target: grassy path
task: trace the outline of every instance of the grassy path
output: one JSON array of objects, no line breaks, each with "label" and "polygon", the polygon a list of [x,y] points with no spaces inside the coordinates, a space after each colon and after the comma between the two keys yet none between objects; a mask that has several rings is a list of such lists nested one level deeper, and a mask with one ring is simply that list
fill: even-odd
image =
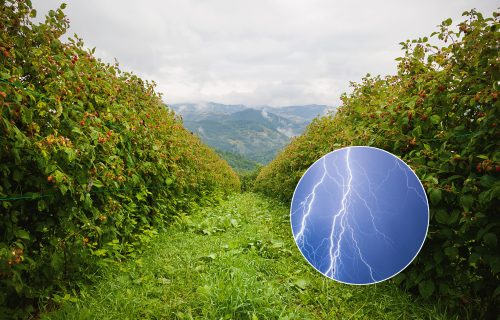
[{"label": "grassy path", "polygon": [[68,302],[57,312],[45,314],[42,319],[283,319],[449,319],[450,315],[445,315],[435,307],[423,305],[388,282],[369,286],[352,286],[340,284],[328,279],[317,272],[303,259],[293,241],[288,219],[288,209],[278,204],[254,194],[244,193],[232,197],[217,207],[204,209],[192,216],[182,218],[164,234],[160,235],[142,257],[103,271],[101,280],[93,287],[85,288],[74,302]]}]

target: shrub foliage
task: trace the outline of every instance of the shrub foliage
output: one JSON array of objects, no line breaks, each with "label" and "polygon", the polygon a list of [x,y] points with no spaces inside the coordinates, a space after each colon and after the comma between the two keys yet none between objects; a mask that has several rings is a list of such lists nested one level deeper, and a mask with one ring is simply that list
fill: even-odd
[{"label": "shrub foliage", "polygon": [[57,290],[67,287],[69,280],[79,279],[89,274],[98,263],[111,259],[118,259],[137,250],[136,244],[162,228],[177,212],[185,212],[194,206],[239,189],[239,178],[224,161],[183,127],[181,122],[163,104],[152,83],[146,82],[132,74],[120,71],[117,64],[106,64],[93,56],[93,50],[84,49],[82,40],[76,36],[63,43],[60,38],[69,26],[61,7],[49,13],[44,23],[36,24],[30,21],[37,14],[28,1],[0,0],[0,246],[0,314],[8,314],[27,305],[35,305],[39,299],[49,297]]},{"label": "shrub foliage", "polygon": [[392,152],[408,163],[421,179],[430,201],[431,219],[427,242],[419,255],[409,269],[395,279],[408,288],[415,288],[424,297],[446,297],[453,307],[464,306],[484,316],[487,309],[499,304],[500,289],[499,284],[500,261],[498,239],[500,232],[500,219],[498,213],[500,186],[498,178],[500,170],[498,121],[499,117],[498,85],[500,80],[498,53],[498,12],[488,19],[474,10],[464,13],[467,19],[454,30],[451,19],[445,20],[431,36],[440,46],[431,44],[427,37],[401,43],[405,55],[397,59],[398,71],[396,75],[384,77],[366,76],[361,83],[353,84],[352,94],[342,96],[342,104],[337,113],[314,120],[303,135],[296,138],[267,166],[262,169],[256,181],[256,189],[289,202],[301,176],[312,163],[328,152],[345,146],[360,145],[374,146]]}]

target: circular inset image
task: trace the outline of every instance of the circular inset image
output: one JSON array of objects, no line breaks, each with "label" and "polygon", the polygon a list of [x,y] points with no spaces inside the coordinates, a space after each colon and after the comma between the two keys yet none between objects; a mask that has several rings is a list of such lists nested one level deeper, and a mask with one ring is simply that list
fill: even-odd
[{"label": "circular inset image", "polygon": [[328,153],[311,165],[299,181],[294,193],[291,206],[291,226],[295,241],[302,254],[313,267],[326,276],[340,282],[351,284],[370,284],[386,280],[397,274],[409,265],[419,252],[426,237],[429,221],[429,210],[427,197],[421,182],[413,171],[401,159],[386,151],[371,147],[358,146],[344,148]]}]

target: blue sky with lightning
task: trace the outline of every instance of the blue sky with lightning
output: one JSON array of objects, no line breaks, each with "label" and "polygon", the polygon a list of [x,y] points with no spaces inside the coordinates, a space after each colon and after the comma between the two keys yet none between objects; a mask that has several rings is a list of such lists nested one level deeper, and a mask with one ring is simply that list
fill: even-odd
[{"label": "blue sky with lightning", "polygon": [[309,168],[298,183],[292,200],[291,213],[292,232],[300,251],[313,267],[328,277],[345,283],[358,284],[370,284],[388,279],[403,270],[414,258],[422,246],[427,232],[429,216],[428,204],[424,189],[417,176],[402,160],[383,150],[370,147],[348,147],[331,152],[320,159]]}]

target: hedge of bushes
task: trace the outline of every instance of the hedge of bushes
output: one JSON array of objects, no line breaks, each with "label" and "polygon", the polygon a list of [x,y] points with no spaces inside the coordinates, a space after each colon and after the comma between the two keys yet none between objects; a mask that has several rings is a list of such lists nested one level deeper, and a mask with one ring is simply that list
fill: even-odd
[{"label": "hedge of bushes", "polygon": [[304,171],[316,160],[328,152],[345,146],[360,145],[374,146],[392,152],[408,163],[421,179],[430,200],[431,218],[428,239],[418,257],[405,272],[394,279],[405,287],[414,289],[424,297],[445,299],[451,307],[471,312],[470,317],[494,316],[494,305],[499,306],[500,288],[499,283],[500,261],[498,239],[500,232],[500,218],[498,211],[500,192],[499,175],[500,171],[499,94],[500,73],[498,54],[498,12],[487,18],[473,10],[464,14],[466,20],[453,27],[451,19],[445,20],[430,39],[442,45],[433,45],[427,37],[401,43],[404,55],[398,59],[398,73],[384,78],[366,76],[361,83],[353,84],[353,93],[342,97],[342,104],[336,113],[314,120],[304,134],[295,139],[267,166],[262,169],[256,181],[256,189],[285,201],[290,201],[295,187]]},{"label": "hedge of bushes", "polygon": [[84,49],[82,40],[76,37],[64,42],[60,39],[68,27],[68,22],[61,8],[50,12],[44,23],[36,24],[30,20],[37,15],[29,1],[0,0],[0,314],[9,317],[23,316],[34,309],[39,301],[55,297],[77,280],[85,279],[103,261],[118,260],[139,250],[137,244],[158,232],[178,213],[189,211],[193,206],[216,200],[225,194],[239,190],[239,179],[226,162],[183,127],[182,122],[162,103],[161,96],[154,91],[154,85],[119,69],[117,65],[106,64],[93,56],[93,50]]}]

